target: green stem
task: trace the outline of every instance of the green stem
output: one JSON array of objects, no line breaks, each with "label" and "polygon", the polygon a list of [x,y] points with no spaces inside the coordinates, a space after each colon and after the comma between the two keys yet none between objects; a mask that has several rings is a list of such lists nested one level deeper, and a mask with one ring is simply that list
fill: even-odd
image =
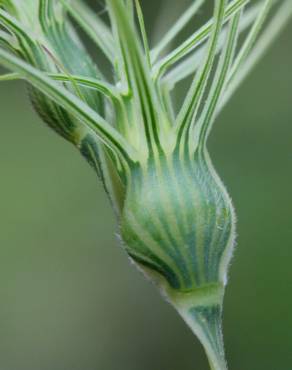
[{"label": "green stem", "polygon": [[190,309],[185,313],[183,317],[186,322],[194,333],[198,338],[202,344],[204,348],[210,364],[210,368],[213,370],[227,370],[224,351],[223,338],[221,327],[221,314],[222,310],[220,304],[212,306],[202,306],[194,307]]},{"label": "green stem", "polygon": [[197,337],[203,346],[209,361],[210,367],[211,370],[227,370],[227,366],[225,356],[222,329],[222,305],[224,289],[221,285],[211,285],[200,288],[196,291],[187,293],[171,294],[170,299],[181,316],[192,331]]}]

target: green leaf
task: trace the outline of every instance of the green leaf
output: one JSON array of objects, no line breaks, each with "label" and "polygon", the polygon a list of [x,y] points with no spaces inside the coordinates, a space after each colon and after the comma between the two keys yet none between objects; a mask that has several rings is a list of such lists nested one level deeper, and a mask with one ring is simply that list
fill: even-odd
[{"label": "green leaf", "polygon": [[124,4],[125,2],[127,13],[128,11],[129,19],[133,22],[134,22],[135,14],[135,5],[136,7],[135,1],[137,0],[124,0]]},{"label": "green leaf", "polygon": [[262,8],[257,17],[255,22],[248,35],[240,51],[237,56],[235,61],[229,74],[229,79],[230,81],[234,79],[243,62],[244,62],[252,49],[255,43],[265,21],[271,9],[274,4],[274,0],[266,0]]},{"label": "green leaf", "polygon": [[[189,56],[172,68],[165,76],[162,80],[161,84],[167,85],[170,90],[174,89],[177,83],[188,77],[197,71],[199,67],[202,63],[205,52],[206,45],[203,44]],[[259,9],[261,8],[261,4],[256,4],[248,8],[243,14],[240,21],[239,28],[240,33],[244,32],[254,21],[258,15]],[[220,53],[225,44],[226,35],[227,31],[226,26],[221,33],[218,42],[217,53]]]},{"label": "green leaf", "polygon": [[234,78],[228,81],[228,88],[220,102],[220,106],[217,111],[217,115],[221,111],[226,104],[234,94],[235,92],[248,75],[259,62],[272,44],[279,35],[287,25],[291,19],[292,15],[292,5],[291,0],[287,0],[282,3],[270,22],[265,28],[264,32],[263,32],[254,46],[252,51],[242,64]]},{"label": "green leaf", "polygon": [[109,125],[102,117],[74,95],[48,77],[43,73],[7,52],[0,50],[0,64],[9,69],[20,74],[37,89],[54,101],[56,103],[62,107],[69,113],[73,115],[82,122],[83,131],[82,130],[76,132],[76,135],[81,137],[88,131],[95,133],[101,141],[105,143],[113,152],[120,156],[121,159],[130,160],[135,160],[135,153],[133,149],[116,130]]},{"label": "green leaf", "polygon": [[36,20],[38,15],[39,0],[0,0],[0,6],[4,7],[10,14],[19,20],[21,24],[22,24],[27,28],[33,33],[37,33],[38,28],[39,24]]},{"label": "green leaf", "polygon": [[[99,77],[100,73],[83,46],[64,11],[62,4],[58,3],[54,0],[38,0],[38,11],[30,13],[31,30],[38,24],[38,30],[37,34],[31,33],[23,23],[23,18],[18,12],[14,12],[19,19],[16,19],[6,12],[0,13],[0,20],[18,40],[18,44],[15,47],[15,53],[19,55],[31,65],[48,73],[54,73],[61,71],[71,82],[71,84],[66,84],[66,88],[77,95],[89,105],[93,109],[101,115],[104,116],[104,101],[99,91],[81,87],[71,78],[71,75],[81,75],[85,77]],[[30,88],[30,97],[37,112],[44,119],[46,123],[69,141],[74,139],[71,135],[72,129],[76,124],[74,117],[70,116],[58,106]],[[29,21],[25,18],[25,25]]]},{"label": "green leaf", "polygon": [[110,62],[114,62],[115,58],[114,41],[110,30],[106,24],[82,1],[78,0],[60,0],[64,6],[71,15],[87,34],[103,52]]},{"label": "green leaf", "polygon": [[50,77],[57,81],[70,82],[73,80],[78,84],[82,86],[96,90],[100,92],[106,96],[112,99],[113,101],[120,100],[120,95],[116,87],[102,80],[99,80],[92,78],[84,76],[75,75],[71,75],[68,77],[67,75],[59,73],[58,74],[54,74],[50,73],[49,76]]},{"label": "green leaf", "polygon": [[29,29],[21,24],[20,22],[5,11],[0,8],[0,24],[12,34],[13,34],[18,42],[18,46],[16,41],[14,47],[24,55],[27,60],[32,61],[34,57],[31,52],[34,47],[35,49],[36,43],[36,36],[29,31]]},{"label": "green leaf", "polygon": [[[161,77],[170,67],[187,55],[202,43],[209,35],[213,28],[214,20],[212,19],[207,22],[197,31],[184,42],[161,60],[154,66],[154,78],[157,79]],[[226,22],[239,10],[247,4],[251,0],[234,0],[226,6],[224,17],[224,22]]]},{"label": "green leaf", "polygon": [[0,45],[6,48],[11,48],[11,45],[13,41],[11,36],[6,32],[4,32],[0,30]]},{"label": "green leaf", "polygon": [[151,58],[152,62],[155,62],[161,53],[175,38],[182,30],[194,16],[198,11],[205,1],[206,0],[195,0],[192,5],[189,6],[187,10],[183,13],[175,23],[168,31],[163,37],[158,44],[151,52]]},{"label": "green leaf", "polygon": [[216,0],[215,4],[214,17],[215,20],[209,42],[205,59],[199,72],[192,83],[182,107],[177,118],[176,129],[178,136],[179,145],[184,146],[184,140],[195,119],[199,105],[202,99],[207,83],[211,70],[212,70],[217,48],[219,36],[223,25],[226,0]]},{"label": "green leaf", "polygon": [[9,74],[0,75],[0,81],[11,81],[20,79],[20,78],[19,74],[15,73],[7,73]]},{"label": "green leaf", "polygon": [[[69,76],[65,74],[57,73],[48,73],[46,75],[56,81],[69,82],[73,81],[79,85],[88,88],[96,90],[100,92],[114,101],[121,99],[120,95],[117,89],[112,85],[106,82],[92,78],[83,76],[71,75]],[[22,75],[15,73],[9,73],[11,74],[0,75],[0,81],[5,81],[23,79]]]},{"label": "green leaf", "polygon": [[144,46],[144,49],[146,56],[148,66],[151,67],[150,53],[147,35],[145,25],[144,18],[140,4],[139,0],[135,0],[135,3],[138,17],[140,28]]},{"label": "green leaf", "polygon": [[137,38],[136,31],[133,27],[132,23],[128,22],[127,12],[125,6],[121,0],[107,0],[113,29],[114,36],[116,41],[120,56],[118,59],[120,76],[123,80],[123,88],[124,94],[133,99],[133,105],[136,111],[140,116],[138,120],[141,125],[139,129],[146,142],[151,154],[160,147],[159,132],[158,118],[157,103],[158,98],[154,89],[149,68],[145,62],[145,57],[141,49],[141,46]]},{"label": "green leaf", "polygon": [[209,95],[200,118],[200,121],[198,125],[195,129],[197,140],[193,139],[192,134],[190,137],[190,141],[194,143],[193,146],[193,150],[195,150],[196,145],[200,145],[202,150],[205,150],[206,141],[213,122],[214,117],[218,102],[224,90],[226,83],[227,76],[234,58],[235,50],[237,43],[239,33],[239,29],[238,27],[240,19],[241,14],[239,11],[233,18],[231,22],[224,48],[222,53],[220,59],[214,78],[213,82],[210,89]]}]

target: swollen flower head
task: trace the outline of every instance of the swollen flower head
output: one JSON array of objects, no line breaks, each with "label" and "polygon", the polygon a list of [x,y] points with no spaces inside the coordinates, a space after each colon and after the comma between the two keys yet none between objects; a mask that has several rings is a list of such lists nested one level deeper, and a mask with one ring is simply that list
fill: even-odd
[{"label": "swollen flower head", "polygon": [[[0,0],[0,64],[13,72],[0,79],[24,79],[27,83],[30,98],[37,112],[52,129],[76,146],[98,174],[116,212],[124,247],[129,256],[160,289],[198,336],[205,348],[213,370],[226,370],[221,329],[222,304],[228,269],[234,245],[235,216],[231,200],[213,166],[207,150],[207,140],[215,119],[235,90],[269,44],[270,29],[275,33],[275,25],[285,24],[292,12],[291,0],[283,1],[266,32],[261,32],[268,14],[276,0],[214,0],[213,17],[181,44],[161,57],[164,50],[204,4],[204,0],[195,1],[153,50],[149,46],[141,7],[138,0],[105,0],[111,25],[108,25],[80,0]],[[98,65],[87,52],[70,20],[69,15],[78,23],[106,57],[113,69],[113,83],[106,79]],[[192,75],[192,81],[178,113],[174,108],[172,92],[180,81]],[[245,42],[239,43],[239,36],[247,30]]]}]

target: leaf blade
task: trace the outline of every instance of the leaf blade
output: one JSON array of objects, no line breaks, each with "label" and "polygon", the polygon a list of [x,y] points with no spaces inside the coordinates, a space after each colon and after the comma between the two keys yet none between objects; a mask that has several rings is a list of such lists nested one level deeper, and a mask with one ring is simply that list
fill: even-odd
[{"label": "leaf blade", "polygon": [[286,0],[280,7],[277,11],[273,18],[267,26],[265,30],[260,37],[256,43],[252,51],[248,57],[243,63],[235,79],[229,81],[229,85],[220,103],[220,106],[217,111],[217,114],[219,114],[238,88],[249,74],[255,67],[274,41],[287,25],[292,17],[292,5],[290,0]]},{"label": "leaf blade", "polygon": [[176,122],[176,133],[177,131],[179,146],[183,146],[192,124],[195,119],[199,105],[202,99],[208,79],[212,70],[217,48],[219,36],[223,25],[225,12],[226,0],[218,0],[215,2],[214,13],[214,19],[215,19],[206,54],[205,60],[199,73],[194,79],[188,92],[186,98],[178,115]]},{"label": "leaf blade", "polygon": [[89,8],[84,2],[77,0],[70,2],[70,4],[68,0],[60,0],[63,5],[70,14],[85,32],[95,43],[103,52],[109,61],[113,63],[115,58],[114,43],[112,35],[110,30],[104,22],[97,16]]},{"label": "leaf blade", "polygon": [[0,49],[0,64],[9,69],[20,74],[32,84],[37,89],[75,116],[82,122],[85,128],[95,133],[99,138],[103,142],[112,150],[126,160],[130,160],[135,158],[133,149],[116,130],[109,125],[102,117],[74,95],[49,78],[43,73],[24,62],[20,59],[7,52]]},{"label": "leaf blade", "polygon": [[[211,31],[213,26],[213,21],[212,19],[208,22],[197,31],[178,47],[171,52],[165,57],[156,64],[153,69],[154,78],[159,79],[166,71],[169,68],[181,59],[187,55],[198,46],[207,38]],[[224,22],[227,22],[230,18],[234,14],[251,0],[234,0],[228,5],[227,5],[224,18]]]},{"label": "leaf blade", "polygon": [[[180,63],[172,68],[165,76],[162,80],[162,83],[167,85],[171,91],[175,86],[175,85],[195,72],[199,67],[201,65],[204,54],[204,49],[205,45],[201,46],[201,47]],[[239,29],[240,32],[244,32],[251,24],[257,16],[261,5],[257,4],[246,10],[240,22]],[[221,51],[224,46],[224,42],[226,34],[226,29],[224,29],[221,34],[218,43],[218,47],[217,54]]]},{"label": "leaf blade", "polygon": [[175,38],[179,33],[194,16],[198,11],[205,1],[206,0],[198,0],[188,7],[188,8],[179,18],[175,23],[163,37],[158,44],[151,52],[151,57],[152,63],[155,62],[161,53]]}]

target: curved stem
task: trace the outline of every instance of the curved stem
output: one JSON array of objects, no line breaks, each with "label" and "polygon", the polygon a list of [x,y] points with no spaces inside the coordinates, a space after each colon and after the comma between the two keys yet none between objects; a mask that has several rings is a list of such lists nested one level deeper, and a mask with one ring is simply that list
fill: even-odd
[{"label": "curved stem", "polygon": [[225,359],[225,355],[222,328],[222,306],[224,291],[224,287],[219,284],[214,284],[198,288],[194,291],[186,293],[167,292],[168,297],[180,315],[192,331],[197,337],[203,346],[209,362],[211,370],[227,370],[227,364]]},{"label": "curved stem", "polygon": [[208,358],[211,370],[227,370],[227,366],[225,358],[221,321],[222,310],[221,305],[202,306],[194,307],[183,313],[182,316],[185,321],[193,332],[198,338],[202,344]]}]

